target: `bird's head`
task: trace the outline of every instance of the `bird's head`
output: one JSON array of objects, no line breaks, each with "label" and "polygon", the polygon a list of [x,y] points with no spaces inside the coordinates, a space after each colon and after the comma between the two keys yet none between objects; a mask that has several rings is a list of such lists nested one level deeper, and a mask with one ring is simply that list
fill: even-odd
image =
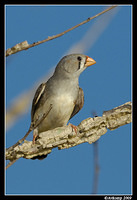
[{"label": "bird's head", "polygon": [[70,77],[76,77],[78,78],[79,76],[87,67],[92,65],[96,63],[96,61],[88,56],[81,54],[69,54],[71,55],[67,55],[62,58],[57,65],[56,70],[55,68],[55,72],[61,76]]}]

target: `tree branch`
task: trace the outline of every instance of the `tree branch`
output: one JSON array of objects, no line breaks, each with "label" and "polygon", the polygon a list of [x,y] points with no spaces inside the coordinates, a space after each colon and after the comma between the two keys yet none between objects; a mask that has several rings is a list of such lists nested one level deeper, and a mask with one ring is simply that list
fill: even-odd
[{"label": "tree branch", "polygon": [[33,47],[46,42],[62,36],[67,33],[80,26],[86,23],[99,16],[103,14],[116,7],[118,6],[112,6],[108,8],[101,12],[97,14],[92,17],[90,17],[84,21],[68,29],[67,30],[56,35],[50,36],[47,38],[41,41],[35,42],[32,44],[28,44],[28,42],[27,41],[23,41],[23,42],[17,44],[11,48],[7,49],[6,52],[6,56],[8,56],[16,53],[20,51],[26,50]]},{"label": "tree branch", "polygon": [[[132,122],[132,105],[131,101],[126,103],[109,111],[104,111],[102,117],[88,118],[82,121],[78,126],[78,130],[77,134],[73,131],[71,126],[60,127],[55,129],[40,133],[35,145],[32,144],[32,141],[27,141],[25,140],[23,144],[15,147],[14,149],[10,150],[6,149],[6,159],[9,160],[14,163],[16,159],[23,158],[29,159],[34,158],[37,156],[42,156],[49,154],[52,150],[54,148],[58,147],[58,149],[64,149],[72,147],[82,143],[87,142],[90,144],[96,141],[103,135],[107,132],[107,129],[112,130],[113,130],[121,126]],[[11,166],[10,162],[8,165]]]}]

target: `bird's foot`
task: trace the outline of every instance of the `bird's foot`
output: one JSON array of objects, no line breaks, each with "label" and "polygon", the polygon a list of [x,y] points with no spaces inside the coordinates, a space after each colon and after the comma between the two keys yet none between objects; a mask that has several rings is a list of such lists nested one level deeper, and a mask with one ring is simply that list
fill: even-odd
[{"label": "bird's foot", "polygon": [[33,134],[33,139],[32,143],[34,146],[36,138],[38,136],[34,135]]},{"label": "bird's foot", "polygon": [[78,127],[70,123],[68,124],[72,127],[72,131],[73,129],[77,135]]},{"label": "bird's foot", "polygon": [[38,130],[36,129],[34,129],[33,134],[33,139],[32,144],[35,144],[36,139],[38,135]]}]

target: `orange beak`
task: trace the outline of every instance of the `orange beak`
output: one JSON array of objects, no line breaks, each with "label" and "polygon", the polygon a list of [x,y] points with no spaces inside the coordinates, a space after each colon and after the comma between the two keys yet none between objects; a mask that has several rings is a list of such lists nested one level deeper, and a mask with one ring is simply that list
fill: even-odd
[{"label": "orange beak", "polygon": [[96,63],[96,61],[88,56],[86,56],[86,61],[85,66],[87,67],[92,65]]}]

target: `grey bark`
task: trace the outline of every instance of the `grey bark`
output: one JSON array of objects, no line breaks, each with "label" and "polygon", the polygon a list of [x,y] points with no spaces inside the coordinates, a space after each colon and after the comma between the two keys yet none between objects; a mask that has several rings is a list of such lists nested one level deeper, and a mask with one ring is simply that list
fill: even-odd
[{"label": "grey bark", "polygon": [[78,130],[76,134],[75,132],[70,125],[64,127],[60,127],[49,131],[43,132],[39,134],[39,137],[34,145],[33,146],[32,141],[27,141],[25,140],[23,144],[16,147],[12,150],[8,151],[7,149],[6,154],[6,159],[12,161],[13,161],[22,157],[28,159],[34,158],[36,156],[46,155],[50,153],[52,149],[58,147],[58,149],[64,149],[72,147],[78,145],[82,143],[87,142],[90,144],[96,141],[103,135],[107,132],[107,129],[112,130],[129,123],[131,123],[132,119],[132,102],[128,102],[124,104],[113,109],[108,111],[104,111],[102,116],[100,117],[88,118],[84,120],[78,125]]}]

